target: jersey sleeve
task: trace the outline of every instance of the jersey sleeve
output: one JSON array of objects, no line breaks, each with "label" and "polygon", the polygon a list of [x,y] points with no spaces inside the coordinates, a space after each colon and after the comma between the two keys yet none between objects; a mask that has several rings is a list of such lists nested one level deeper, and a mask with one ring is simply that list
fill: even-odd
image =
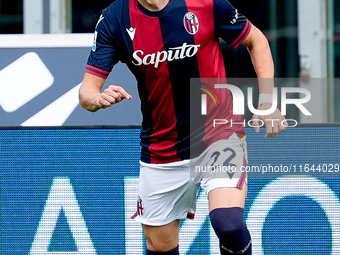
[{"label": "jersey sleeve", "polygon": [[251,24],[249,20],[236,9],[226,0],[214,0],[214,15],[215,35],[222,38],[225,41],[232,47],[230,48],[235,48],[239,46],[242,42],[248,35],[251,29]]},{"label": "jersey sleeve", "polygon": [[117,52],[115,48],[115,44],[113,35],[111,27],[108,20],[105,16],[105,13],[103,12],[99,19],[95,30],[93,44],[91,52],[87,62],[86,71],[87,72],[106,79],[111,71],[113,67],[119,60]]}]

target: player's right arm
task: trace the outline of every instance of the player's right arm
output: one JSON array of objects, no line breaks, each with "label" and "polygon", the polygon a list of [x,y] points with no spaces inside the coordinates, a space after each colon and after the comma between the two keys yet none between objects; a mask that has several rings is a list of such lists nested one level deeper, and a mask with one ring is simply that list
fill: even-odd
[{"label": "player's right arm", "polygon": [[92,112],[110,107],[124,99],[132,99],[131,95],[126,92],[121,86],[111,85],[109,87],[102,91],[105,82],[114,65],[119,61],[119,58],[115,48],[115,42],[112,30],[115,26],[115,24],[109,21],[106,17],[106,10],[104,10],[98,21],[95,29],[93,47],[90,56],[89,56],[84,78],[79,91],[79,101],[81,106]]},{"label": "player's right arm", "polygon": [[79,101],[81,106],[89,111],[94,112],[100,109],[104,109],[110,107],[115,104],[125,99],[130,99],[133,97],[125,91],[121,86],[111,85],[102,92],[101,91],[103,86],[105,82],[105,79],[95,75],[89,73],[85,73],[84,78],[79,91]]}]

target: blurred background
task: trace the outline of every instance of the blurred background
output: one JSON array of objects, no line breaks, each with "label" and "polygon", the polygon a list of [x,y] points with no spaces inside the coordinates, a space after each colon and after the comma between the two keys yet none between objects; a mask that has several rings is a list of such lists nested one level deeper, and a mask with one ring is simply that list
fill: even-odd
[{"label": "blurred background", "polygon": [[[340,76],[340,0],[229,0],[241,13],[246,15],[251,22],[262,30],[269,40],[275,63],[276,78],[296,78],[296,80],[290,79],[288,83],[278,83],[277,87],[305,87],[312,93],[312,102],[308,107],[316,108],[311,110],[313,114],[312,118],[301,115],[300,111],[295,107],[288,107],[290,118],[296,119],[303,123],[331,123],[340,121],[340,103],[336,96],[340,94],[340,85],[335,78]],[[110,4],[111,0],[92,1],[88,0],[0,0],[0,34],[68,34],[93,33],[95,25],[102,10]],[[256,77],[246,49],[242,46],[233,51],[222,41],[223,52],[225,57],[227,77]],[[310,82],[310,78],[329,78],[326,80],[315,82]],[[244,89],[251,85],[245,84]],[[293,93],[292,97],[299,97]],[[246,117],[250,118],[249,111]]]},{"label": "blurred background", "polygon": [[[0,208],[0,253],[4,255],[78,254],[143,254],[145,243],[140,226],[129,218],[135,211],[138,187],[139,161],[140,104],[134,78],[124,64],[117,63],[106,84],[120,84],[133,96],[132,100],[93,114],[79,107],[78,92],[93,41],[93,32],[101,12],[113,0],[0,0]],[[264,139],[264,129],[257,135],[252,128],[246,128],[250,167],[264,165],[294,167],[301,176],[296,178],[285,173],[273,173],[272,178],[255,178],[249,174],[248,195],[245,211],[245,216],[253,237],[253,255],[297,254],[302,255],[340,255],[340,180],[339,176],[340,132],[340,0],[229,0],[232,4],[266,35],[269,41],[275,63],[276,87],[300,87],[311,91],[312,99],[305,106],[313,115],[305,116],[295,105],[289,105],[286,117],[302,123],[301,127],[288,129],[274,139]],[[181,254],[219,254],[218,243],[209,222],[207,201],[203,192],[199,194],[195,221],[185,221],[181,229]],[[242,46],[232,51],[227,44],[221,41],[228,77],[254,78],[255,74],[247,50]],[[258,95],[255,79],[246,79],[240,86],[246,96],[247,87],[254,87],[254,106]],[[292,93],[290,97],[296,98],[305,96]],[[248,111],[244,117],[249,120],[252,114]]]},{"label": "blurred background", "polygon": [[[340,121],[340,102],[337,98],[340,92],[340,84],[335,78],[340,77],[340,0],[229,0],[241,13],[246,15],[251,22],[262,30],[269,40],[275,63],[276,78],[292,78],[287,81],[277,82],[276,87],[302,87],[308,89],[312,95],[311,102],[305,106],[312,112],[313,117],[304,116],[295,106],[288,106],[289,118],[295,119],[302,123],[331,123]],[[89,0],[0,0],[0,34],[75,34],[88,34],[93,33],[95,25],[102,10],[114,1],[108,0],[93,1]],[[227,77],[256,77],[246,49],[242,46],[233,51],[223,42],[221,42],[226,64]],[[11,42],[22,39],[8,39],[8,37],[0,37],[0,49],[11,47]],[[240,87],[244,90],[253,85],[256,95],[258,87],[254,84],[245,84]],[[248,111],[245,116],[248,120],[252,114]],[[298,98],[299,94],[291,94],[291,98]],[[313,82],[313,78],[323,78]],[[8,124],[14,124],[14,121],[7,121]],[[68,124],[77,124],[74,120]],[[118,124],[116,123],[101,123],[105,124]],[[6,43],[1,44],[7,38]],[[11,119],[8,115],[6,118]]]},{"label": "blurred background", "polygon": [[[32,0],[0,0],[0,34],[7,34],[38,33],[92,33],[101,11],[110,4],[113,0],[102,0],[98,1],[86,0],[46,0],[42,1]],[[298,24],[299,14],[303,20],[304,11],[309,12],[314,8],[321,8],[315,4],[319,1],[311,1],[287,0],[283,1],[273,0],[229,0],[232,4],[266,34],[270,42],[276,65],[276,73],[277,77],[298,77],[300,69],[299,64],[298,44],[299,30]],[[315,22],[319,19],[327,16],[327,26],[322,28],[316,28],[315,24],[309,23],[310,26],[316,29],[326,29],[328,33],[332,34],[331,42],[328,43],[329,47],[334,49],[333,62],[339,65],[332,64],[330,73],[334,73],[335,77],[340,77],[340,0],[323,0],[324,5],[320,12],[320,17],[314,16]],[[253,75],[252,71],[242,67],[242,71],[237,65],[232,69],[233,75],[238,75],[242,77],[248,77]],[[48,11],[51,7],[53,1],[62,5],[59,14],[55,15],[51,15],[52,10]],[[50,24],[53,20],[57,20],[64,25],[54,30],[48,27],[46,23]],[[42,16],[41,20],[37,21],[37,16]],[[299,1],[302,6],[298,9]],[[31,20],[34,16],[35,23]]]}]

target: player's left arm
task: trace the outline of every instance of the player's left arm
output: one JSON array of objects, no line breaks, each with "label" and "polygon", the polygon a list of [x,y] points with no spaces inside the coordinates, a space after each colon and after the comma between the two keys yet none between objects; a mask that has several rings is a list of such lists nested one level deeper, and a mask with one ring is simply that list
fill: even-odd
[{"label": "player's left arm", "polygon": [[[259,93],[272,94],[274,86],[274,65],[272,56],[268,41],[262,32],[256,27],[253,25],[248,35],[242,43],[245,47],[246,46],[250,54],[252,62],[258,78],[259,82]],[[281,113],[279,109],[276,109],[272,114],[268,115],[253,115],[254,125],[255,126],[259,126],[258,119],[264,121],[266,126],[266,138],[274,138],[278,134],[282,132],[286,129],[281,123],[286,119]],[[272,104],[270,103],[263,103],[258,106],[258,110],[267,110],[271,108]],[[259,132],[261,128],[256,127],[254,131]]]}]

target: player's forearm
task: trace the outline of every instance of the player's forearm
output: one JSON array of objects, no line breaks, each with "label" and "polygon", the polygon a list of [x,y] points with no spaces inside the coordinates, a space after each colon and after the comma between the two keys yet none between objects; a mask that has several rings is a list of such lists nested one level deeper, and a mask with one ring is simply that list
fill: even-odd
[{"label": "player's forearm", "polygon": [[101,89],[104,84],[105,80],[99,77],[86,73],[85,73],[83,81],[79,90],[79,102],[82,107],[89,111],[94,112],[100,109],[101,108],[99,102],[99,100],[101,96]]},{"label": "player's forearm", "polygon": [[105,79],[88,73],[85,73],[84,79],[80,88],[79,93],[79,101],[82,107],[92,112],[94,112],[100,109],[104,109],[110,107],[115,104],[120,102],[125,99],[129,100],[133,97],[128,93],[120,86],[115,85],[111,85],[102,92],[101,91],[103,86],[105,82]]},{"label": "player's forearm", "polygon": [[274,86],[274,65],[272,56],[268,41],[261,31],[254,26],[253,26],[251,31],[247,39],[246,45],[250,54],[253,65],[259,80],[259,93],[266,93],[271,94]]},{"label": "player's forearm", "polygon": [[94,112],[100,109],[99,105],[98,104],[98,98],[99,98],[101,93],[92,89],[81,87],[79,91],[79,102],[82,107],[89,111]]}]

